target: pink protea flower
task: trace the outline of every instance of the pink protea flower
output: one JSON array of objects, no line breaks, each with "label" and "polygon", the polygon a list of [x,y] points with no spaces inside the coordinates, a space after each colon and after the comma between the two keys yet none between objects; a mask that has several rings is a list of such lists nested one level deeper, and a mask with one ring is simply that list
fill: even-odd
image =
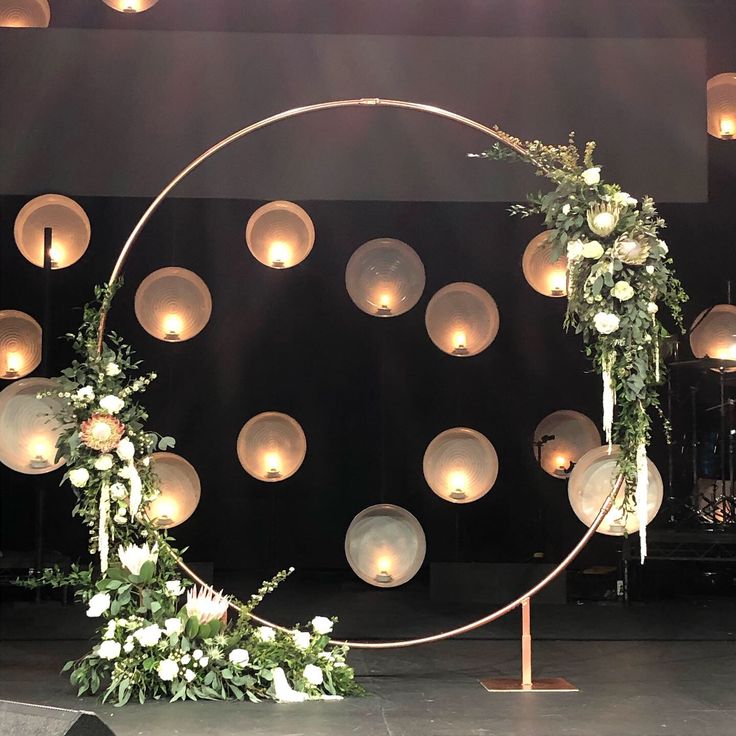
[{"label": "pink protea flower", "polygon": [[80,438],[83,444],[92,449],[102,452],[108,452],[117,447],[124,433],[124,425],[117,419],[109,415],[103,414],[93,414],[91,417],[82,423],[80,431]]},{"label": "pink protea flower", "polygon": [[205,624],[211,621],[225,619],[228,607],[228,601],[222,594],[222,590],[218,594],[211,588],[207,588],[195,586],[187,592],[187,601],[185,607],[188,616],[196,616],[200,624]]}]

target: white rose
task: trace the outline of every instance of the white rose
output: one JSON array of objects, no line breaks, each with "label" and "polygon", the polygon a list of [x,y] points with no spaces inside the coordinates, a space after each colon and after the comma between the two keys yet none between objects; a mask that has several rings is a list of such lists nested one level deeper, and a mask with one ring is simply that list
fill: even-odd
[{"label": "white rose", "polygon": [[596,240],[584,243],[583,246],[582,255],[586,258],[597,260],[604,254],[604,247]]},{"label": "white rose", "polygon": [[88,609],[86,613],[87,617],[95,618],[100,617],[110,606],[110,595],[107,593],[98,593],[88,600]]},{"label": "white rose", "polygon": [[567,203],[562,206],[561,210],[563,215],[568,215],[570,211],[571,207],[569,203]]},{"label": "white rose", "polygon": [[81,488],[86,485],[90,477],[89,472],[86,468],[76,468],[69,471],[68,476],[71,483],[74,487]]},{"label": "white rose", "polygon": [[127,488],[121,483],[117,482],[110,485],[110,494],[112,498],[116,500],[120,500],[124,498],[127,494]]},{"label": "white rose", "polygon": [[198,661],[198,665],[201,667],[205,667],[207,666],[209,661],[209,657],[207,656],[202,656]]},{"label": "white rose", "polygon": [[95,460],[94,464],[95,470],[106,471],[111,469],[113,464],[113,459],[112,455],[108,454],[102,454]]},{"label": "white rose", "polygon": [[[184,677],[187,682],[191,682],[195,679],[196,675],[196,673],[190,669],[186,669],[184,675]],[[183,658],[182,661],[183,663]]]},{"label": "white rose", "polygon": [[128,438],[124,437],[117,446],[116,451],[117,454],[122,460],[127,461],[131,460],[135,454],[135,447],[132,441]]},{"label": "white rose", "polygon": [[173,580],[165,582],[166,593],[174,597],[177,597],[183,594],[184,590],[182,585],[181,580]]},{"label": "white rose", "polygon": [[165,620],[164,622],[165,632],[167,636],[169,636],[180,633],[182,629],[182,623],[181,619],[174,617]]},{"label": "white rose", "polygon": [[309,632],[295,631],[292,634],[293,641],[297,648],[301,649],[305,649],[309,647],[311,639]]},{"label": "white rose", "polygon": [[119,375],[121,371],[120,367],[116,363],[112,362],[106,365],[105,370],[106,375],[113,377]]},{"label": "white rose", "polygon": [[333,629],[333,622],[329,618],[321,616],[317,616],[312,619],[311,624],[313,629],[317,634],[322,635],[329,634]]},{"label": "white rose", "polygon": [[135,631],[133,635],[142,646],[151,647],[156,645],[159,641],[163,633],[159,626],[156,624],[152,624]]},{"label": "white rose", "polygon": [[234,664],[240,666],[244,666],[248,664],[249,660],[249,653],[245,650],[241,648],[236,648],[231,651],[228,656],[229,661]]},{"label": "white rose", "polygon": [[645,268],[647,274],[651,275],[654,274],[655,270],[654,266],[652,265],[647,265]]},{"label": "white rose", "polygon": [[78,400],[90,401],[95,398],[94,389],[90,386],[86,386],[81,388],[77,391],[75,395]]},{"label": "white rose", "polygon": [[275,630],[268,626],[260,626],[257,630],[258,635],[262,642],[270,642],[274,640],[275,636]]},{"label": "white rose", "polygon": [[102,410],[112,414],[116,414],[124,407],[124,401],[118,397],[113,395],[107,395],[100,400],[99,405]]},{"label": "white rose", "polygon": [[614,332],[619,328],[620,320],[618,316],[614,314],[603,312],[599,312],[594,317],[594,324],[597,331],[602,334],[609,334]]},{"label": "white rose", "polygon": [[123,651],[126,653],[130,653],[134,648],[134,644],[131,642],[126,642],[123,646]]},{"label": "white rose", "polygon": [[167,659],[160,661],[157,667],[157,672],[161,680],[166,681],[172,681],[178,676],[179,670],[178,664],[173,659]]},{"label": "white rose", "polygon": [[630,299],[634,296],[634,290],[628,282],[624,281],[617,281],[611,289],[611,295],[621,301],[626,301]]},{"label": "white rose", "polygon": [[181,658],[181,663],[184,665],[188,665],[191,660],[191,656],[188,654],[184,654]]},{"label": "white rose", "polygon": [[658,311],[658,306],[657,304],[653,302],[649,302],[647,306],[647,312],[650,314],[656,314]]},{"label": "white rose", "polygon": [[579,240],[576,240],[568,242],[567,247],[567,257],[569,261],[573,261],[578,259],[582,257],[584,248],[583,242]]},{"label": "white rose", "polygon": [[121,644],[113,640],[109,639],[101,643],[98,648],[98,656],[103,659],[110,660],[116,659],[120,655],[121,649]]},{"label": "white rose", "polygon": [[591,186],[598,184],[600,181],[600,167],[593,167],[585,170],[582,174],[582,178],[586,185]]},{"label": "white rose", "polygon": [[111,639],[115,636],[116,623],[114,619],[109,620],[106,628],[103,634],[103,639]]},{"label": "white rose", "polygon": [[196,649],[192,652],[192,656],[195,661],[198,661],[203,655],[203,653],[201,649]]},{"label": "white rose", "polygon": [[321,685],[323,681],[323,673],[321,669],[315,665],[311,664],[307,664],[304,669],[303,674],[304,678],[311,684],[315,686]]},{"label": "white rose", "polygon": [[658,240],[657,244],[663,251],[663,255],[667,255],[669,251],[669,249],[665,241],[661,240]]}]

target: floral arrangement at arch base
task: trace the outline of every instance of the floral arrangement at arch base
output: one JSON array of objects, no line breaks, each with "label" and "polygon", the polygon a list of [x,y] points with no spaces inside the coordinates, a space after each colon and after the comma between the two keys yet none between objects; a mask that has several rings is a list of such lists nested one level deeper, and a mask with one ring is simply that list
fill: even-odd
[{"label": "floral arrangement at arch base", "polygon": [[[102,700],[122,706],[132,698],[142,703],[149,699],[193,700],[202,699],[274,700],[284,702],[338,698],[363,692],[346,661],[347,647],[329,645],[335,619],[317,615],[307,627],[284,631],[254,624],[249,613],[294,570],[279,572],[244,603],[182,579],[177,565],[181,554],[173,545],[173,539],[147,516],[146,509],[160,492],[149,458],[155,449],[165,450],[175,445],[172,437],[162,437],[143,428],[149,416],[134,396],[146,389],[156,374],[141,375],[131,349],[112,333],[98,355],[96,340],[101,310],[107,310],[116,288],[97,288],[97,302],[86,307],[80,332],[69,336],[79,356],[57,381],[56,395],[63,406],[56,418],[63,428],[57,443],[57,458],[65,457],[68,469],[61,481],[69,480],[78,499],[73,511],[89,527],[89,551],[99,556],[99,567],[73,565],[69,573],[47,568],[40,577],[18,582],[26,587],[71,585],[77,598],[87,605],[86,616],[100,620],[96,643],[88,654],[64,666],[79,694],[101,694]],[[234,604],[239,611],[235,621],[228,621],[228,609]]]},{"label": "floral arrangement at arch base", "polygon": [[564,325],[582,336],[586,354],[602,379],[603,426],[610,453],[614,442],[620,446],[617,471],[625,478],[625,493],[616,506],[622,517],[635,512],[639,521],[641,560],[646,556],[648,474],[646,450],[651,437],[651,412],[660,415],[669,442],[670,427],[661,410],[659,392],[664,375],[661,343],[671,335],[660,319],[660,305],[668,309],[673,325],[682,331],[682,305],[688,298],[673,271],[668,246],[658,233],[665,225],[650,196],[638,201],[614,183],[606,183],[601,177],[601,168],[592,161],[596,143],[588,142],[581,158],[572,133],[567,145],[549,146],[537,141],[525,142],[503,133],[514,148],[498,143],[479,156],[486,159],[531,162],[538,175],[548,178],[555,186],[551,192],[529,195],[527,204],[512,205],[511,214],[523,216],[541,215],[548,230],[549,256],[551,263],[567,256],[567,309]]}]

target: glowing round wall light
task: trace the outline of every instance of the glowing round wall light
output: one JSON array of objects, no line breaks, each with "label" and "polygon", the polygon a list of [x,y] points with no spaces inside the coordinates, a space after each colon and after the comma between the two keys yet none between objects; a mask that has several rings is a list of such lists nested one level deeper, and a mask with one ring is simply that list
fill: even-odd
[{"label": "glowing round wall light", "polygon": [[[617,474],[617,461],[621,450],[614,444],[612,453],[608,455],[608,444],[589,451],[579,461],[571,473],[568,488],[569,501],[576,516],[587,526],[591,525],[607,497],[611,493]],[[625,512],[622,507],[624,495],[623,488],[617,496],[611,509],[597,530],[600,533],[611,536],[620,536],[633,533],[640,529],[636,511]],[[647,459],[649,484],[647,502],[647,524],[655,517],[661,506],[663,498],[663,483],[660,473],[652,461]]]},{"label": "glowing round wall light", "polygon": [[0,315],[0,378],[11,380],[17,379],[29,374],[40,364],[42,353],[42,330],[39,324],[30,315],[14,310],[1,310]]},{"label": "glowing round wall light", "polygon": [[13,28],[44,28],[49,26],[51,14],[48,0],[0,0],[0,27]]},{"label": "glowing round wall light", "polygon": [[425,452],[423,462],[423,474],[432,491],[445,500],[455,503],[469,503],[482,497],[493,487],[498,475],[498,458],[494,447],[486,437],[475,430],[463,427],[459,427],[446,430],[435,437],[428,446]]},{"label": "glowing round wall light", "polygon": [[707,104],[708,134],[723,140],[736,140],[736,72],[717,74],[707,81]]},{"label": "glowing round wall light", "polygon": [[567,257],[563,254],[555,261],[550,260],[552,245],[549,239],[550,231],[545,231],[532,239],[527,246],[522,257],[522,270],[527,281],[534,290],[541,294],[551,297],[562,297],[567,295]]},{"label": "glowing round wall light", "polygon": [[391,504],[380,504],[366,508],[354,517],[347,531],[345,539],[345,552],[347,560],[354,573],[364,581],[376,587],[386,588],[399,586],[411,580],[421,568],[426,552],[426,541],[424,532],[418,520],[407,510]]},{"label": "glowing round wall light", "polygon": [[300,467],[306,455],[306,437],[299,423],[288,415],[277,412],[265,412],[251,418],[242,428],[237,439],[237,454],[243,468],[254,478],[268,482],[277,482],[292,476]]},{"label": "glowing round wall light", "polygon": [[16,243],[23,256],[36,266],[43,267],[44,259],[44,229],[50,227],[52,231],[52,242],[50,250],[51,269],[65,268],[77,262],[87,250],[91,235],[91,228],[89,220],[85,212],[77,202],[65,196],[57,194],[47,194],[35,198],[27,203],[17,215],[14,226],[14,234]]},{"label": "glowing round wall light", "polygon": [[154,6],[159,0],[103,0],[104,3],[118,12],[129,13],[133,14],[143,12]]},{"label": "glowing round wall light", "polygon": [[60,402],[53,396],[37,399],[37,394],[51,390],[57,390],[55,382],[48,378],[33,377],[21,379],[9,385],[0,392],[0,462],[12,469],[21,473],[33,475],[47,473],[59,468],[65,462],[63,458],[55,463],[56,445],[61,429],[52,414],[61,408]]},{"label": "glowing round wall light", "polygon": [[709,310],[705,310],[698,315],[690,329],[689,338],[691,349],[696,358],[707,357],[726,360],[736,360],[736,305],[726,304],[718,304]]},{"label": "glowing round wall light", "polygon": [[601,436],[594,422],[585,415],[576,411],[568,410],[560,410],[552,413],[541,420],[534,432],[534,451],[537,458],[539,443],[541,443],[541,468],[555,478],[567,479],[575,464],[589,451],[601,445]]},{"label": "glowing round wall light", "polygon": [[379,238],[364,243],[353,253],[346,267],[345,278],[348,294],[357,307],[369,315],[380,317],[394,317],[405,313],[415,306],[422,294],[425,286],[425,271],[421,260],[415,251],[408,245],[400,240],[389,238]]},{"label": "glowing round wall light", "polygon": [[307,212],[296,204],[286,201],[274,201],[260,207],[252,214],[246,226],[245,237],[249,250],[258,261],[271,268],[280,269],[292,267],[302,262],[311,252],[315,239],[315,231],[313,223]]},{"label": "glowing round wall light", "polygon": [[212,310],[212,302],[210,293],[204,281],[192,271],[177,267],[165,267],[150,274],[140,283],[135,296],[135,312],[139,322],[147,332],[158,339],[170,342],[178,342],[190,339],[200,333],[209,321]]},{"label": "glowing round wall light", "polygon": [[425,325],[430,338],[437,347],[444,352],[455,357],[467,357],[479,354],[493,342],[499,330],[500,318],[497,305],[488,292],[475,284],[463,282],[457,282],[445,286],[434,295],[428,304],[425,316]]},{"label": "glowing round wall light", "polygon": [[194,512],[199,502],[201,494],[201,486],[199,477],[193,466],[179,455],[168,452],[156,452],[151,457],[151,467],[158,477],[160,494],[148,507],[147,512],[149,517],[158,528],[173,528],[187,520]]}]

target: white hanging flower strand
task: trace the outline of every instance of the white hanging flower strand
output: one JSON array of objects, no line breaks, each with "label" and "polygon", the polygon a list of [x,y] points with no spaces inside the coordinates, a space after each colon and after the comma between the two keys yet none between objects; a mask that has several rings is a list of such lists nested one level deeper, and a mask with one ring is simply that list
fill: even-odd
[{"label": "white hanging flower strand", "polygon": [[602,397],[603,411],[603,427],[608,448],[609,455],[612,451],[612,430],[616,397],[613,385],[611,371],[615,361],[615,355],[611,352],[604,356],[602,360],[602,375],[603,393]]},{"label": "white hanging flower strand", "polygon": [[648,464],[646,452],[646,446],[643,441],[637,448],[636,461],[636,470],[637,478],[635,498],[636,502],[636,511],[639,524],[640,544],[640,557],[642,564],[647,556],[647,531],[648,509]]},{"label": "white hanging flower strand", "polygon": [[100,567],[103,574],[108,568],[109,542],[107,527],[110,508],[110,499],[109,486],[106,482],[101,485],[99,508],[98,543],[98,549],[100,557]]},{"label": "white hanging flower strand", "polygon": [[129,501],[130,505],[130,517],[132,521],[140,508],[142,498],[142,483],[140,477],[133,461],[131,460],[128,465],[129,469],[130,497]]}]

